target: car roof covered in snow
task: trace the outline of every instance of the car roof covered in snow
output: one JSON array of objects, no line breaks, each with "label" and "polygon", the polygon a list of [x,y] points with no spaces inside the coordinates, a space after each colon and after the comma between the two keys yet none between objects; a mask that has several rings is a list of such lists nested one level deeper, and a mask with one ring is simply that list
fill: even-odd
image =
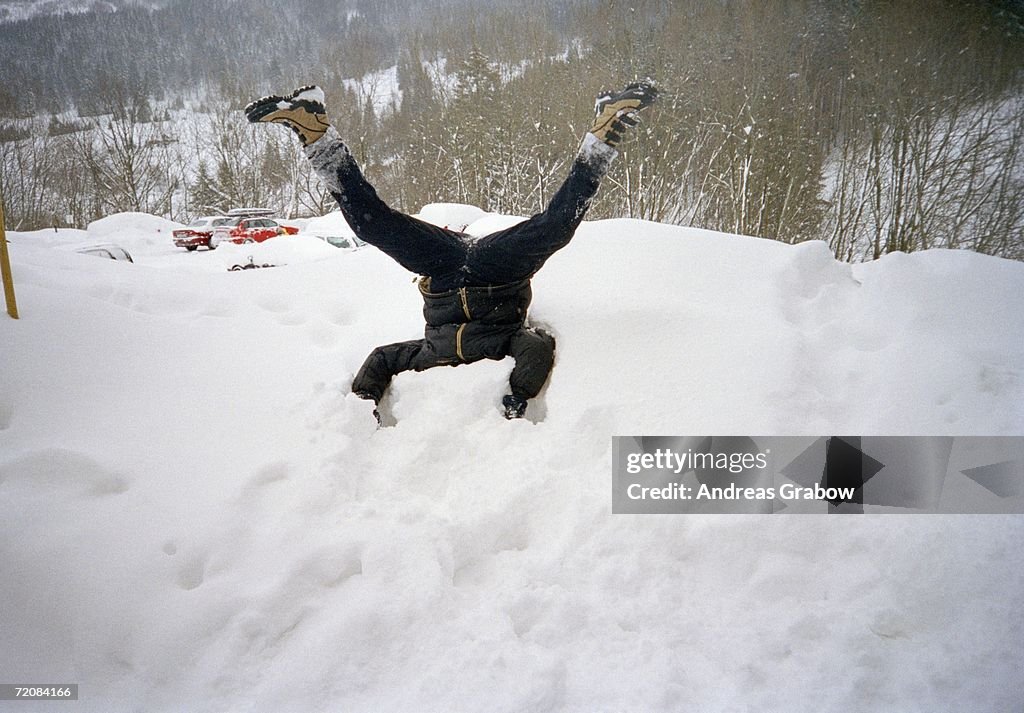
[{"label": "car roof covered in snow", "polygon": [[233,217],[264,216],[269,216],[274,215],[277,211],[267,208],[236,208],[228,211],[227,215]]}]

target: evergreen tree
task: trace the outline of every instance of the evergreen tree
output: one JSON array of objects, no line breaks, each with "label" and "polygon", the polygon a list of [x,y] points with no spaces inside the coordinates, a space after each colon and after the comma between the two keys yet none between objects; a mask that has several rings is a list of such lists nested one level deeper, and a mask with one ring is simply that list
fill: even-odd
[{"label": "evergreen tree", "polygon": [[189,190],[190,209],[192,213],[197,214],[224,212],[228,209],[224,199],[224,194],[217,188],[216,183],[209,171],[207,163],[204,159],[199,164],[198,173]]},{"label": "evergreen tree", "polygon": [[446,117],[445,125],[449,135],[446,142],[451,148],[455,184],[459,201],[480,206],[486,209],[490,207],[490,167],[496,151],[501,150],[501,141],[509,139],[500,135],[501,113],[498,109],[498,92],[501,84],[499,71],[478,47],[474,46],[455,70],[455,97]]}]

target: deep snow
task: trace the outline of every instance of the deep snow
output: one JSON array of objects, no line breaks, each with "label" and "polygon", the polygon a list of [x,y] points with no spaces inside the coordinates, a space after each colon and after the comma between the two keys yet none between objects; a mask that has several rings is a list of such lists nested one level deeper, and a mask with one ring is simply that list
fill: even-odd
[{"label": "deep snow", "polygon": [[[1024,265],[964,252],[934,251],[852,266],[835,262],[821,242],[797,246],[628,220],[590,222],[536,277],[533,319],[558,337],[556,371],[525,422],[505,422],[499,411],[510,361],[400,375],[388,405],[398,425],[376,431],[366,403],[345,394],[353,373],[373,346],[421,334],[420,299],[408,273],[371,248],[343,252],[305,235],[191,254],[170,245],[171,224],[142,215],[121,215],[79,231],[11,235],[21,321],[0,318],[0,680],[81,683],[79,703],[17,704],[17,710],[144,711],[850,711],[1017,710],[1024,697],[1024,576],[1020,516],[611,516],[612,435],[775,434],[1024,435]],[[78,255],[60,246],[86,238],[117,242],[134,252],[135,265]],[[277,268],[228,273],[250,255]],[[470,234],[510,219],[485,215]],[[444,223],[444,208],[424,212]]]}]

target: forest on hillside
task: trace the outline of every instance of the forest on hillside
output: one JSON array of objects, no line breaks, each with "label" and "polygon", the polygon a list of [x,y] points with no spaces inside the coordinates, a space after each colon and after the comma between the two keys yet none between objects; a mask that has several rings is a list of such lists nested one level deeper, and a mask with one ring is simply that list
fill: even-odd
[{"label": "forest on hillside", "polygon": [[1024,260],[1024,11],[1020,2],[825,0],[732,1],[508,0],[348,0],[214,0],[202,3],[169,0],[158,7],[128,6],[113,12],[41,17],[0,25],[0,185],[10,227],[25,229],[86,222],[111,212],[134,209],[181,220],[241,205],[268,205],[294,217],[325,213],[334,204],[310,172],[291,135],[274,127],[248,127],[239,110],[249,99],[314,81],[325,89],[332,119],[385,199],[408,212],[434,201],[464,202],[502,213],[527,215],[541,209],[568,169],[598,91],[637,77],[651,77],[662,87],[662,100],[623,149],[590,217],[628,216],[794,242],[825,239],[840,259],[858,260],[935,247],[963,248]]}]

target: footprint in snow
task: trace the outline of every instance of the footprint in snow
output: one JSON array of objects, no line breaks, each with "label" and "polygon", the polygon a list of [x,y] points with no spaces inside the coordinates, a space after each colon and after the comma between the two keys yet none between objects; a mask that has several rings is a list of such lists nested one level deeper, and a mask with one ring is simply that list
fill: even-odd
[{"label": "footprint in snow", "polygon": [[85,500],[122,494],[130,488],[131,481],[128,477],[104,466],[85,454],[59,448],[51,448],[35,451],[0,466],[0,483],[8,482],[17,483],[40,490],[63,493],[71,497]]}]

